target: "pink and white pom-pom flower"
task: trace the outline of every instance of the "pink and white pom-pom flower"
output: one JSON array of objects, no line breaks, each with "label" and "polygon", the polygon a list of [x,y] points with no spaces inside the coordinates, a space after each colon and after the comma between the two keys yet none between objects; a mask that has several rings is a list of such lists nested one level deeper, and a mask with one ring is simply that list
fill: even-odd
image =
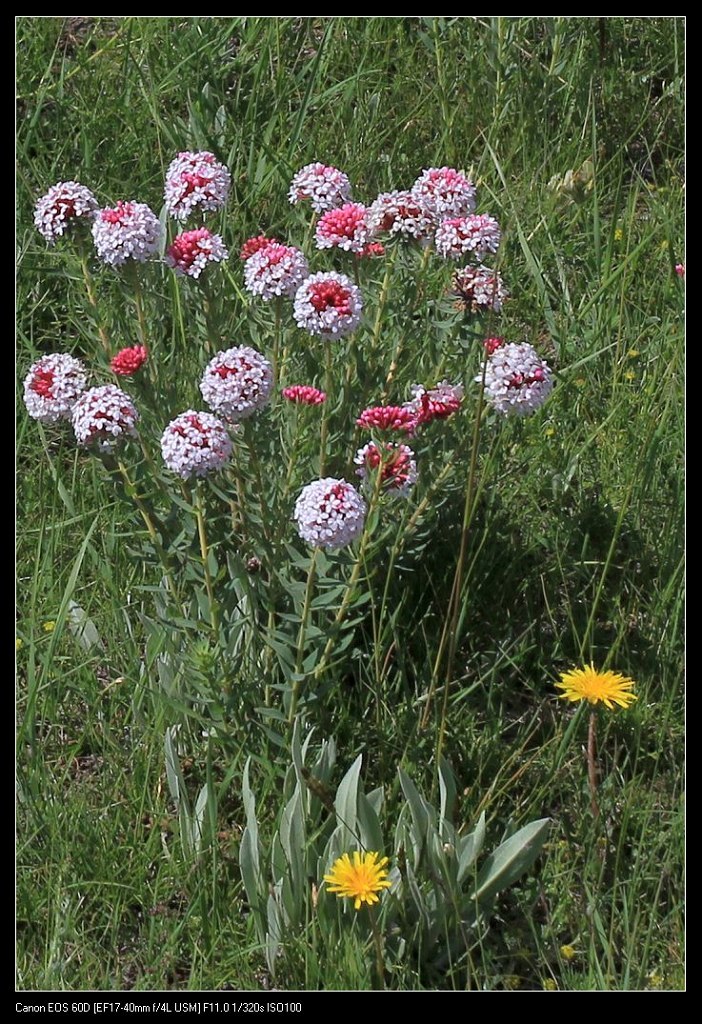
[{"label": "pink and white pom-pom flower", "polygon": [[315,232],[315,237],[317,248],[321,249],[333,247],[356,253],[362,253],[369,239],[369,232],[366,222],[367,209],[364,205],[357,203],[346,203],[341,207],[325,212],[318,221]]},{"label": "pink and white pom-pom flower", "polygon": [[415,182],[411,190],[413,196],[423,209],[438,222],[441,219],[466,216],[474,212],[476,203],[476,188],[462,172],[448,167],[426,169]]},{"label": "pink and white pom-pom flower", "polygon": [[34,220],[35,226],[49,244],[54,244],[56,240],[64,234],[73,221],[84,219],[91,220],[98,208],[97,200],[88,188],[75,181],[57,182],[47,193],[38,199],[35,205]]},{"label": "pink and white pom-pom flower", "polygon": [[32,365],[24,380],[24,400],[29,416],[45,424],[53,424],[63,419],[70,419],[74,404],[86,387],[87,377],[85,368],[81,361],[67,354],[55,353],[44,356]]},{"label": "pink and white pom-pom flower", "polygon": [[251,347],[239,346],[220,352],[208,363],[199,387],[204,399],[213,411],[233,423],[246,419],[262,409],[268,404],[273,384],[272,364],[260,353]]},{"label": "pink and white pom-pom flower", "polygon": [[502,238],[498,222],[488,215],[470,215],[466,217],[450,218],[444,219],[436,230],[435,243],[437,254],[446,258],[458,259],[464,256],[473,256],[479,263],[489,254],[496,253]]},{"label": "pink and white pom-pom flower", "polygon": [[211,233],[206,227],[180,233],[168,249],[165,256],[166,263],[180,276],[187,276],[197,279],[210,262],[218,263],[228,258],[229,254],[220,235]]},{"label": "pink and white pom-pom flower", "polygon": [[232,441],[224,423],[211,413],[188,410],[171,421],[166,428],[161,439],[162,456],[166,467],[184,480],[192,476],[201,477],[223,468],[229,461],[232,451]]},{"label": "pink and white pom-pom flower", "polygon": [[311,334],[331,338],[341,337],[353,331],[360,322],[363,305],[360,291],[346,276],[335,272],[313,274],[309,277],[297,291],[294,302],[293,315],[298,326]]},{"label": "pink and white pom-pom flower", "polygon": [[406,497],[417,480],[417,470],[415,456],[413,451],[407,444],[387,442],[379,449],[374,442],[370,442],[356,452],[354,461],[359,467],[357,474],[364,482],[380,469],[382,489],[391,495]]},{"label": "pink and white pom-pom flower", "polygon": [[261,297],[267,301],[280,297],[292,297],[309,274],[309,268],[306,258],[301,250],[291,246],[270,242],[248,257],[245,261],[244,270],[245,286],[250,293]]},{"label": "pink and white pom-pom flower", "polygon": [[505,300],[509,295],[498,272],[478,264],[476,267],[468,266],[459,269],[453,274],[452,293],[458,297],[458,305],[468,312],[477,313],[500,312]]},{"label": "pink and white pom-pom flower", "polygon": [[321,213],[342,205],[351,197],[351,186],[347,175],[335,168],[316,161],[305,166],[293,176],[288,195],[291,204],[309,201],[316,212]]},{"label": "pink and white pom-pom flower", "polygon": [[97,254],[106,264],[116,267],[123,265],[129,258],[143,262],[158,251],[162,233],[162,228],[159,220],[148,205],[136,202],[120,202],[113,208],[106,208],[98,211],[93,220],[92,232]]},{"label": "pink and white pom-pom flower", "polygon": [[421,385],[413,385],[411,389],[413,396],[412,400],[405,405],[406,409],[414,415],[416,426],[426,425],[436,419],[445,419],[457,412],[462,404],[464,396],[463,386],[459,384],[454,385],[444,379],[430,390]]},{"label": "pink and white pom-pom flower", "polygon": [[425,242],[436,228],[436,221],[409,190],[400,191],[396,190],[387,193],[381,193],[368,208],[366,222],[371,235],[383,234],[400,235]]},{"label": "pink and white pom-pom flower", "polygon": [[[489,404],[502,414],[524,416],[536,411],[547,399],[553,388],[552,374],[548,365],[529,343],[506,343],[495,349],[489,357],[486,366],[484,395]],[[481,383],[482,374],[474,379]]]},{"label": "pink and white pom-pom flower", "polygon": [[230,172],[211,152],[205,151],[195,152],[185,151],[178,154],[170,164],[166,174],[164,194],[166,207],[169,214],[177,220],[184,221],[195,211],[206,212],[218,211],[224,207],[228,198],[231,182]]},{"label": "pink and white pom-pom flower", "polygon": [[249,258],[270,244],[281,244],[277,238],[267,236],[263,234],[251,237],[245,242],[240,251],[240,258],[242,262],[246,262]]},{"label": "pink and white pom-pom flower", "polygon": [[298,531],[302,539],[312,546],[335,550],[350,544],[360,536],[363,530],[367,508],[364,500],[355,488],[343,479],[325,478],[313,482],[304,487],[297,499],[293,517],[297,523]]},{"label": "pink and white pom-pom flower", "polygon": [[85,447],[94,445],[103,452],[111,452],[119,442],[137,435],[136,424],[139,419],[139,414],[130,397],[115,385],[106,385],[86,390],[76,402],[72,411],[72,422],[77,442]]}]

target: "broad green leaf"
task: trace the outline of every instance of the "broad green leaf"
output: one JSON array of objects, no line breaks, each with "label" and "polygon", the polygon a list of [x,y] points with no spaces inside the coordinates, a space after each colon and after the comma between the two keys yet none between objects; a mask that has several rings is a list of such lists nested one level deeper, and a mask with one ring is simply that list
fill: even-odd
[{"label": "broad green leaf", "polygon": [[486,859],[479,872],[475,890],[471,897],[480,905],[490,902],[495,895],[515,882],[533,863],[540,852],[547,835],[551,819],[547,818],[535,821],[525,826],[503,843]]},{"label": "broad green leaf", "polygon": [[473,832],[464,837],[460,837],[457,841],[458,869],[458,883],[461,883],[479,855],[483,845],[486,832],[485,815],[483,811]]},{"label": "broad green leaf", "polygon": [[347,849],[357,846],[359,842],[357,823],[357,798],[360,772],[362,763],[362,755],[359,755],[345,775],[338,787],[334,803],[337,815],[337,819],[342,829],[342,848]]}]

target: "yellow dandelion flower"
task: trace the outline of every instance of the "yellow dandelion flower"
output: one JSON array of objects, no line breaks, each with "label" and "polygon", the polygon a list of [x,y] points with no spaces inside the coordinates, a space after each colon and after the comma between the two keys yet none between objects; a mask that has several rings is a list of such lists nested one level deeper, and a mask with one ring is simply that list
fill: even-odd
[{"label": "yellow dandelion flower", "polygon": [[17,637],[16,640],[16,652],[22,649],[24,643],[22,639],[22,638]]},{"label": "yellow dandelion flower", "polygon": [[615,229],[614,236],[614,240],[618,242],[622,241],[623,237],[623,228],[619,227]]},{"label": "yellow dandelion flower", "polygon": [[548,425],[544,430],[545,436],[550,437],[554,436],[556,432],[556,428],[552,425]]},{"label": "yellow dandelion flower", "polygon": [[637,698],[635,694],[629,692],[635,684],[632,679],[611,671],[598,672],[592,664],[581,669],[573,669],[561,674],[561,681],[555,684],[563,693],[559,694],[560,698],[574,702],[585,699],[591,704],[604,703],[607,708],[613,709],[614,704],[626,709]]},{"label": "yellow dandelion flower", "polygon": [[640,351],[636,348],[632,348],[628,350],[627,355],[630,358],[636,358],[640,355]]},{"label": "yellow dandelion flower", "polygon": [[53,633],[57,624],[54,620],[50,620],[43,623],[43,628],[44,632],[49,633]]},{"label": "yellow dandelion flower", "polygon": [[554,991],[558,990],[558,986],[556,982],[553,978],[547,978],[543,980],[542,986],[543,990],[550,991]]},{"label": "yellow dandelion flower", "polygon": [[568,961],[572,960],[577,954],[576,948],[569,944],[565,944],[560,947],[560,953],[563,958]]},{"label": "yellow dandelion flower", "polygon": [[378,892],[390,887],[391,883],[387,878],[388,872],[383,868],[388,862],[388,857],[379,858],[378,852],[362,853],[358,851],[353,851],[353,862],[347,852],[334,862],[330,871],[324,878],[330,892],[334,893],[340,898],[354,899],[354,909],[359,910],[363,902],[370,905],[379,901]]},{"label": "yellow dandelion flower", "polygon": [[636,379],[636,374],[632,371],[627,371],[624,375],[625,379],[628,381],[632,381]]}]

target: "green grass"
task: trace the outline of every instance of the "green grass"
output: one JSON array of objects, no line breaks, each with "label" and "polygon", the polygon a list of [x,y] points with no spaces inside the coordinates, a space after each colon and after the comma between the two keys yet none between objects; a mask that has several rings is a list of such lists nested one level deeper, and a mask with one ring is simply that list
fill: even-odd
[{"label": "green grass", "polygon": [[[262,231],[300,242],[307,223],[285,198],[293,171],[317,158],[346,170],[361,201],[411,184],[424,167],[448,164],[471,171],[481,203],[504,227],[500,266],[513,296],[493,331],[535,344],[557,370],[557,388],[537,417],[486,428],[480,452],[481,489],[469,544],[455,683],[448,692],[445,752],[460,783],[456,821],[470,824],[485,809],[491,832],[547,814],[554,820],[549,842],[535,869],[496,904],[491,930],[470,957],[473,988],[645,989],[683,987],[683,565],[683,287],[673,268],[683,257],[683,19],[169,18],[18,18],[18,378],[42,352],[66,350],[97,359],[101,346],[72,245],[48,249],[32,226],[32,204],[54,181],[78,178],[106,202],[134,196],[160,210],[164,170],[179,149],[211,148],[231,169],[233,186],[227,214],[215,218],[233,255],[213,295],[218,328],[228,344],[256,343],[270,332],[269,311],[247,300],[236,252],[247,237]],[[208,745],[190,721],[181,755],[189,794],[210,783],[212,837],[197,859],[184,854],[165,770],[164,735],[180,714],[158,684],[159,654],[148,626],[161,573],[141,552],[143,524],[100,464],[26,418],[21,407],[18,430],[18,709],[17,984],[22,989],[259,988],[266,983],[265,963],[245,906],[236,854],[245,819],[240,794],[244,761],[252,754],[264,836],[271,833],[288,760],[252,709],[263,702],[255,648],[244,650],[230,681],[241,694],[226,746]],[[458,416],[433,443],[432,473],[459,451],[414,533],[399,545],[392,574],[385,571],[398,528],[384,526],[369,556],[368,604],[325,697],[310,711],[321,735],[335,734],[343,769],[362,751],[366,789],[383,785],[392,807],[398,764],[429,790],[443,693],[438,694],[428,729],[418,727],[448,603],[460,533],[471,424]],[[398,343],[397,396],[417,380],[472,379],[475,355],[457,342],[456,316],[446,295],[450,271],[437,260],[426,276],[425,297],[409,327],[401,288],[391,294],[374,352],[366,335],[348,384],[354,402],[377,401]],[[206,325],[195,289],[180,288],[159,267],[147,267],[143,297],[161,374],[159,406],[143,413],[149,430],[197,400]],[[640,701],[601,724],[600,823],[591,817],[584,757],[585,717],[554,700],[556,673],[590,657],[634,677]],[[354,935],[329,959],[291,936],[278,988],[368,988],[372,979],[361,941]],[[116,274],[95,276],[100,321],[116,347],[137,342],[135,318]],[[430,984],[410,959],[391,976],[393,988],[418,988]],[[331,443],[340,442],[353,406],[331,410]],[[322,384],[314,353],[300,348],[293,365]],[[572,194],[548,183],[581,170],[582,185]],[[97,637],[80,641],[76,604],[93,623]],[[406,290],[417,269],[409,257],[393,271]],[[466,973],[449,971],[434,985],[466,986]],[[275,438],[265,435],[260,460],[276,459]],[[301,446],[309,461],[320,443],[312,431]],[[254,541],[235,558],[271,555]],[[255,487],[251,461],[241,460],[244,486]],[[384,264],[371,266],[369,287],[380,288]],[[251,592],[265,606],[263,582],[252,581]],[[191,644],[191,669],[206,672]]]}]

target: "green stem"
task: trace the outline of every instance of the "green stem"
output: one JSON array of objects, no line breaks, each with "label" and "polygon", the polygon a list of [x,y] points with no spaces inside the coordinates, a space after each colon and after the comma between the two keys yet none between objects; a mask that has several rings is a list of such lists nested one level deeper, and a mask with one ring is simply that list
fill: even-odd
[{"label": "green stem", "polygon": [[118,469],[124,481],[128,495],[132,498],[141,516],[160,561],[169,590],[174,598],[178,599],[177,590],[172,575],[170,565],[152,517],[138,493],[136,486],[132,481],[124,464],[121,460],[117,460]]},{"label": "green stem", "polygon": [[375,914],[369,907],[369,914],[371,923],[371,927],[374,943],[376,959],[376,968],[378,977],[378,981],[382,989],[385,989],[385,973],[383,952],[382,939]]},{"label": "green stem", "polygon": [[[279,297],[274,300],[275,313],[274,340],[272,360],[272,366],[274,382],[276,386],[280,383],[278,374],[281,336],[282,314],[282,298]],[[281,366],[281,379],[282,377],[282,364]]]},{"label": "green stem", "polygon": [[208,557],[209,552],[205,524],[205,510],[200,486],[196,483],[194,506],[195,510],[203,571],[210,610],[211,626],[216,640],[219,634],[219,621]]},{"label": "green stem", "polygon": [[596,712],[593,708],[590,713],[588,728],[587,753],[587,760],[588,780],[590,792],[592,814],[595,820],[598,818],[600,813],[597,798],[597,766],[596,743]]},{"label": "green stem", "polygon": [[323,479],[325,470],[328,429],[329,410],[332,386],[332,355],[331,342],[325,341],[325,380],[324,389],[327,396],[322,408],[322,418],[320,436],[319,477]]},{"label": "green stem", "polygon": [[437,765],[443,748],[449,687],[457,645],[458,624],[468,537],[475,505],[475,491],[480,433],[484,403],[485,379],[489,355],[486,350],[483,360],[481,384],[474,425],[468,479],[467,484],[459,554],[453,581],[449,604],[449,613],[446,617],[434,666],[425,708],[419,727],[423,729],[428,725],[431,703],[437,683],[440,668],[447,642],[449,646],[446,664],[446,681],[437,747]]},{"label": "green stem", "polygon": [[288,717],[288,723],[292,727],[295,717],[302,685],[301,670],[304,657],[305,639],[315,578],[317,548],[315,547],[312,554],[307,577],[302,615],[298,635],[295,669],[295,678],[293,682],[290,707]]},{"label": "green stem", "polygon": [[95,324],[104,350],[108,358],[110,357],[110,346],[107,334],[97,315],[97,301],[93,285],[93,280],[89,270],[87,256],[82,254],[81,259],[81,264],[84,282],[88,299],[91,306],[93,308]]},{"label": "green stem", "polygon": [[371,530],[369,525],[372,521],[373,515],[380,493],[382,481],[382,472],[380,466],[377,471],[374,489],[368,507],[364,531],[360,543],[357,557],[340,607],[336,615],[320,661],[315,669],[314,675],[315,679],[320,678],[326,669],[335,644],[338,630],[347,615],[364,560],[367,545],[370,538]]}]

